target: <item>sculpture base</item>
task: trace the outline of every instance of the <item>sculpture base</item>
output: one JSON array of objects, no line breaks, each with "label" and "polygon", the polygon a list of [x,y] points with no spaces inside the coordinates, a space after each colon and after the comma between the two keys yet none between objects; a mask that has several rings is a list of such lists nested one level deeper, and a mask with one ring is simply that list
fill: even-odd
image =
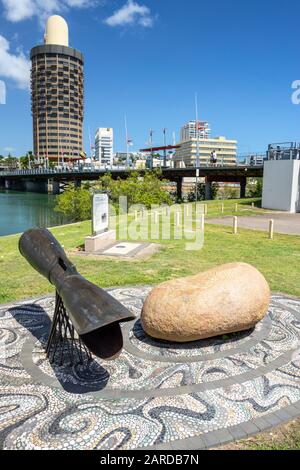
[{"label": "sculpture base", "polygon": [[51,363],[56,363],[61,366],[69,362],[70,366],[87,363],[91,361],[92,357],[91,353],[86,346],[85,346],[76,332],[67,312],[62,300],[58,293],[56,291],[56,299],[55,310],[51,329],[46,348],[46,353],[47,357]]},{"label": "sculpture base", "polygon": [[112,244],[112,242],[116,241],[116,232],[115,230],[112,230],[105,232],[95,236],[90,236],[85,238],[85,252],[90,253],[94,253],[107,247]]}]

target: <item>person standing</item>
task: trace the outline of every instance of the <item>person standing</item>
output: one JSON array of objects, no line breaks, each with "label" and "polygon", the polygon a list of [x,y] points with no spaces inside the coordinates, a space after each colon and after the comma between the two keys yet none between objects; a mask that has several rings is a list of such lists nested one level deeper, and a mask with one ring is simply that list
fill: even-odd
[{"label": "person standing", "polygon": [[215,150],[213,151],[212,151],[211,155],[211,159],[213,166],[216,166],[217,162],[217,154]]}]

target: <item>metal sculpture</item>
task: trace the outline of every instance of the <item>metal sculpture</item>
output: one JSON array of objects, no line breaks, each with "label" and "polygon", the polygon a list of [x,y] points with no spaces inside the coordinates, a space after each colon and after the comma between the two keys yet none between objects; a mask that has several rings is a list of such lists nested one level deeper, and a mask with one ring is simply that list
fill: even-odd
[{"label": "metal sculpture", "polygon": [[34,269],[49,280],[56,289],[56,302],[54,316],[46,350],[47,355],[52,363],[58,356],[62,365],[65,352],[69,354],[71,364],[73,364],[76,353],[82,363],[83,356],[90,358],[90,351],[98,357],[108,360],[117,357],[121,352],[123,345],[123,338],[120,323],[135,319],[134,315],[118,301],[107,292],[93,284],[79,274],[76,268],[67,257],[62,247],[51,233],[45,229],[36,228],[26,231],[19,240],[19,248],[20,252]]}]

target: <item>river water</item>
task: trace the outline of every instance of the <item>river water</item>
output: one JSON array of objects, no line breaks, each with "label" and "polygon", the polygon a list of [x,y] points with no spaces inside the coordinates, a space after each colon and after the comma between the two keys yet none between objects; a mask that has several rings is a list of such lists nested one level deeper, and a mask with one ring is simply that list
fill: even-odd
[{"label": "river water", "polygon": [[8,235],[22,232],[33,227],[51,227],[62,224],[66,222],[60,215],[54,212],[55,196],[51,195],[26,192],[8,191],[0,191],[0,236]]}]

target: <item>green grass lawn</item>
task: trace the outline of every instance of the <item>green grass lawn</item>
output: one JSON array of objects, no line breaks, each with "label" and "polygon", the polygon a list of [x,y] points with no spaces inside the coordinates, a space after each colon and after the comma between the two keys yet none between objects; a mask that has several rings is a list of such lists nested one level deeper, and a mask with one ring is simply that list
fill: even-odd
[{"label": "green grass lawn", "polygon": [[[246,199],[217,200],[209,201],[205,201],[202,203],[207,204],[208,209],[207,218],[214,217],[234,215],[238,216],[242,216],[257,215],[267,212],[261,208],[261,198],[248,198]],[[224,213],[221,212],[221,207],[222,203],[224,206]],[[238,210],[236,213],[236,204],[238,204],[237,208]],[[254,204],[254,208],[252,208],[252,203]]]},{"label": "green grass lawn", "polygon": [[[239,235],[232,235],[230,227],[206,225],[204,249],[197,251],[185,251],[186,240],[161,241],[162,249],[150,258],[141,260],[91,259],[75,256],[69,256],[77,266],[81,274],[96,284],[103,287],[129,285],[155,284],[173,278],[190,275],[227,262],[241,261],[250,263],[257,267],[266,277],[270,284],[272,290],[300,296],[299,269],[300,253],[300,237],[275,234],[274,241],[268,240],[268,233],[249,230],[239,230]],[[49,282],[32,269],[18,251],[19,234],[0,238],[0,303],[27,298],[53,292]],[[90,221],[58,227],[51,230],[66,250],[71,250],[83,244],[84,237],[90,234]],[[259,209],[251,209],[251,200],[239,201],[240,210],[244,209],[247,214],[260,213]],[[220,215],[220,201],[209,201],[207,210],[215,216]],[[226,215],[233,214],[235,201],[225,201]]]}]

